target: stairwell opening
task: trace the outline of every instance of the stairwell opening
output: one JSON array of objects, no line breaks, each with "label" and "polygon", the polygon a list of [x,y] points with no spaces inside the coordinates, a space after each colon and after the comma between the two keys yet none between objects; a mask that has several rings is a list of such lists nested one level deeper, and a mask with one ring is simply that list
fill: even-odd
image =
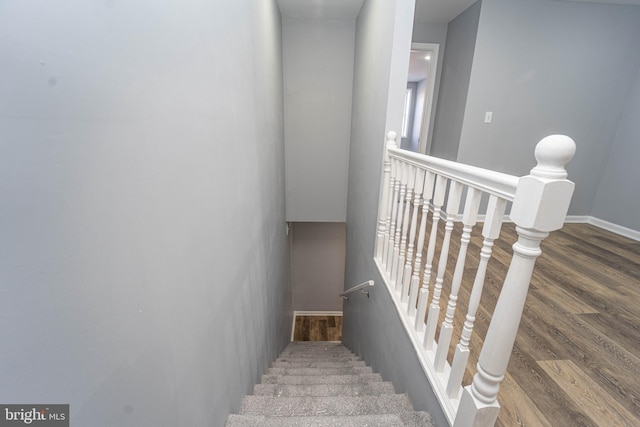
[{"label": "stairwell opening", "polygon": [[344,281],[346,246],[346,224],[338,222],[290,222],[290,253],[293,317],[291,341],[342,341],[342,317],[343,299],[338,296],[344,289]]},{"label": "stairwell opening", "polygon": [[326,313],[315,313],[295,312],[293,320],[292,335],[291,341],[318,341],[341,342],[342,338],[342,312]]}]

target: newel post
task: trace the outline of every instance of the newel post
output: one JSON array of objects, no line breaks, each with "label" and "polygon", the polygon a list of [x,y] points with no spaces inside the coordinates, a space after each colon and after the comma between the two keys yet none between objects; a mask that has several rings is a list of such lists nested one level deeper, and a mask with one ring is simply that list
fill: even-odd
[{"label": "newel post", "polygon": [[389,230],[391,219],[392,203],[389,203],[389,185],[391,170],[391,159],[388,150],[390,148],[397,148],[397,142],[396,144],[397,134],[393,131],[387,132],[387,138],[384,153],[384,163],[382,187],[382,191],[378,213],[378,228],[377,232],[375,257],[382,260],[385,235]]},{"label": "newel post", "polygon": [[537,166],[531,170],[530,175],[520,178],[510,215],[516,226],[518,240],[513,246],[513,255],[479,358],[476,374],[471,385],[465,387],[454,424],[455,427],[478,426],[493,426],[498,416],[499,406],[497,399],[500,384],[504,377],[515,341],[536,259],[541,253],[540,244],[550,231],[560,229],[563,225],[574,188],[574,183],[566,179],[567,173],[564,167],[571,159],[575,153],[575,143],[571,138],[561,135],[551,135],[538,142],[535,151]]}]

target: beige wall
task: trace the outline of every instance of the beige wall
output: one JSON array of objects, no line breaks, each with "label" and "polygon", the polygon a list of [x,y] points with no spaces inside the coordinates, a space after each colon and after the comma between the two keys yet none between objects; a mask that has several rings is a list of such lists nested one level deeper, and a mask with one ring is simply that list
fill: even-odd
[{"label": "beige wall", "polygon": [[316,223],[296,222],[291,225],[292,238],[291,256],[292,301],[294,310],[301,311],[342,311],[342,299],[337,296],[344,290],[345,254],[346,228],[345,223]]}]

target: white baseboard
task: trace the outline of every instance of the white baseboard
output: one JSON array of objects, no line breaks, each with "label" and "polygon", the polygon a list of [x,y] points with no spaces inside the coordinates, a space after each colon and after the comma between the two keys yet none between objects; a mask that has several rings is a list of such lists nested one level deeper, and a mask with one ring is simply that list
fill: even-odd
[{"label": "white baseboard", "polygon": [[587,223],[603,229],[617,234],[631,239],[636,241],[640,241],[640,231],[631,229],[626,227],[603,220],[595,217],[589,216],[587,220]]},{"label": "white baseboard", "polygon": [[294,311],[294,317],[299,315],[300,316],[340,316],[344,315],[342,311]]},{"label": "white baseboard", "polygon": [[585,215],[579,216],[581,215],[567,215],[565,218],[565,223],[590,223],[589,219],[590,217]]},{"label": "white baseboard", "polygon": [[[632,229],[588,215],[567,215],[565,218],[565,223],[587,223],[622,236],[629,238],[636,241],[640,241],[640,231]],[[485,214],[479,214],[477,218],[478,222],[483,222],[485,218]],[[503,222],[505,223],[509,223],[513,222],[506,213]],[[455,221],[459,223],[462,219],[462,214],[457,214]],[[441,220],[446,221],[446,214],[442,213],[441,216]]]},{"label": "white baseboard", "polygon": [[290,341],[293,342],[294,340],[295,324],[296,316],[343,316],[343,311],[293,311],[292,322],[291,337]]},{"label": "white baseboard", "polygon": [[565,223],[586,223],[631,239],[636,241],[640,241],[640,231],[635,230],[588,215],[567,215],[565,218]]}]

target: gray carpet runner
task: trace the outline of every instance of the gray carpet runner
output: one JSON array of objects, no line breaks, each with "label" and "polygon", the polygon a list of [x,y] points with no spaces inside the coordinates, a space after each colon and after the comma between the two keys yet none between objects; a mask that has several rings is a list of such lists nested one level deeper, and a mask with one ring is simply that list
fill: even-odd
[{"label": "gray carpet runner", "polygon": [[294,342],[289,345],[262,378],[262,383],[255,386],[254,394],[244,398],[239,414],[230,415],[225,427],[366,427],[433,427],[432,419],[428,413],[414,411],[407,394],[396,394],[391,383],[382,381],[381,377],[340,343],[322,342]]}]

